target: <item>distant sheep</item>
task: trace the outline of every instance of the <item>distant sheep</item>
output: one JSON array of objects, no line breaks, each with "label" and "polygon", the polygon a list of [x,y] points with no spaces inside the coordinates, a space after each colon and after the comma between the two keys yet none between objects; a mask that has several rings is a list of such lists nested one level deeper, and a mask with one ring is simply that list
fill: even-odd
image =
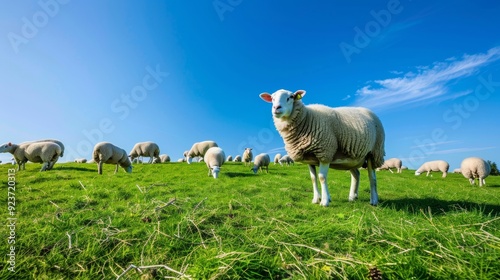
[{"label": "distant sheep", "polygon": [[408,167],[403,165],[401,168],[403,170],[408,170]]},{"label": "distant sheep", "polygon": [[285,156],[281,157],[279,161],[280,165],[286,164],[287,166],[295,164],[294,163],[294,162],[292,158],[288,155],[283,155]]},{"label": "distant sheep", "polygon": [[130,161],[134,164],[144,163],[143,162],[142,160],[138,158],[134,158],[134,159]]},{"label": "distant sheep", "polygon": [[383,164],[378,168],[376,169],[377,171],[382,170],[388,170],[392,173],[394,173],[391,169],[391,168],[395,168],[397,171],[397,173],[401,173],[402,167],[402,161],[398,158],[390,158],[392,159],[385,160]]},{"label": "distant sheep", "polygon": [[415,171],[415,175],[419,175],[424,172],[427,172],[427,177],[433,171],[438,172],[442,172],[442,178],[445,178],[449,169],[449,165],[446,161],[440,160],[435,160],[437,161],[432,161],[426,162],[423,164]]},{"label": "distant sheep", "polygon": [[129,154],[129,156],[132,161],[136,158],[140,156],[144,157],[148,157],[150,158],[148,162],[149,163],[153,163],[154,159],[159,157],[160,151],[159,147],[156,143],[149,141],[147,142],[142,142],[136,143]]},{"label": "distant sheep", "polygon": [[223,150],[219,147],[210,147],[206,152],[204,156],[204,162],[206,163],[208,170],[208,176],[212,175],[215,179],[217,179],[220,171],[221,166],[224,164],[225,160],[225,154]]},{"label": "distant sheep", "polygon": [[132,164],[129,157],[124,149],[118,147],[108,142],[101,142],[94,145],[93,156],[93,160],[97,163],[98,169],[98,174],[102,174],[102,169],[103,163],[110,164],[116,164],[115,173],[116,174],[118,170],[118,166],[120,166],[128,173],[132,173]]},{"label": "distant sheep", "polygon": [[278,164],[280,159],[281,159],[282,155],[279,153],[275,155],[274,159],[274,163],[275,165]]},{"label": "distant sheep", "polygon": [[227,162],[231,162],[233,159],[231,155],[230,155],[228,156],[227,156],[226,160]]},{"label": "distant sheep", "polygon": [[256,174],[259,169],[260,169],[262,173],[265,167],[267,173],[269,173],[268,171],[268,167],[270,163],[270,159],[269,155],[265,153],[260,153],[262,154],[257,155],[254,160],[254,164],[251,170]]},{"label": "distant sheep", "polygon": [[243,163],[244,161],[245,166],[248,164],[246,163],[250,164],[253,159],[253,157],[252,148],[245,148],[242,158]]},{"label": "distant sheep", "polygon": [[213,141],[208,140],[208,141],[197,142],[193,144],[191,148],[186,155],[186,160],[189,165],[191,163],[193,158],[196,157],[201,157],[203,158],[207,150],[212,147],[218,147],[217,143]]},{"label": "distant sheep", "polygon": [[479,185],[480,186],[486,185],[485,178],[490,174],[491,170],[491,166],[484,160],[480,158],[476,157],[470,157],[463,160],[460,168],[461,172],[465,178],[469,179],[469,181],[473,186],[475,183],[475,179],[478,179]]},{"label": "distant sheep", "polygon": [[73,161],[76,163],[86,163],[87,161],[87,159],[83,158],[78,158]]},{"label": "distant sheep", "polygon": [[461,174],[461,169],[459,168],[457,168],[453,170],[453,173]]},{"label": "distant sheep", "polygon": [[237,155],[236,157],[235,155],[234,162],[241,162],[242,161],[242,157],[240,155]]},{"label": "distant sheep", "polygon": [[18,166],[17,170],[20,171],[25,169],[25,163],[28,161],[36,163],[43,163],[40,171],[44,171],[52,169],[52,168],[57,161],[61,153],[61,148],[59,145],[52,142],[35,142],[20,144],[13,144],[9,142],[0,146],[0,153],[4,153],[8,152],[12,154]]},{"label": "distant sheep", "polygon": [[[327,182],[327,176],[329,168],[345,170],[351,170],[351,187],[349,197],[350,201],[356,200],[358,194],[360,173],[358,167],[367,166],[371,191],[370,204],[374,205],[378,204],[378,196],[375,169],[383,164],[385,152],[384,148],[385,134],[382,123],[374,113],[366,108],[354,107],[333,108],[322,105],[310,105],[306,106],[301,102],[306,93],[303,89],[293,92],[285,90],[278,90],[272,94],[266,93],[260,94],[261,99],[272,104],[272,113],[275,126],[283,139],[286,151],[294,161],[308,163],[313,186],[313,203],[319,203],[323,206],[328,206],[330,199]],[[321,196],[318,189],[318,179],[316,173],[316,168],[319,164],[319,180],[321,184]]]}]

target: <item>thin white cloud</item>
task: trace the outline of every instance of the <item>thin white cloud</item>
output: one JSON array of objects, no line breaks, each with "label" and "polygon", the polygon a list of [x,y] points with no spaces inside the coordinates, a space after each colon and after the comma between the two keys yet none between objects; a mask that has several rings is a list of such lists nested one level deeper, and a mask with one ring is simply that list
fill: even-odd
[{"label": "thin white cloud", "polygon": [[412,146],[409,148],[416,149],[414,148],[419,148],[431,146],[436,146],[440,145],[456,143],[462,141],[455,140],[451,140],[453,141],[447,141],[435,142],[428,144],[418,145]]},{"label": "thin white cloud", "polygon": [[497,147],[478,147],[476,148],[459,148],[453,149],[443,150],[432,152],[432,154],[449,154],[462,153],[480,151],[494,149]]},{"label": "thin white cloud", "polygon": [[347,100],[351,98],[351,95],[349,95],[345,96],[342,100],[344,100],[342,101]]},{"label": "thin white cloud", "polygon": [[[420,66],[416,67],[416,72],[409,72],[400,77],[372,81],[366,86],[357,90],[356,94],[357,98],[355,106],[366,106],[372,108],[379,108],[386,109],[395,106],[405,105],[428,101],[439,97],[440,101],[451,98],[456,98],[457,94],[449,94],[448,83],[454,80],[470,76],[477,72],[480,68],[494,61],[500,59],[500,47],[495,47],[484,53],[469,55],[465,55],[460,59],[450,58],[443,62],[437,62],[430,66]],[[471,91],[466,90],[459,93],[459,96]]]}]

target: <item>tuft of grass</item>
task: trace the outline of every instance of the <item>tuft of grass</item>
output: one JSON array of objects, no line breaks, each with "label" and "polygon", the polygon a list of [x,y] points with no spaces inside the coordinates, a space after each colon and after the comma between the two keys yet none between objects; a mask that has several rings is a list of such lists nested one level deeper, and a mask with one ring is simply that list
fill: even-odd
[{"label": "tuft of grass", "polygon": [[[367,175],[363,170],[358,202],[347,202],[351,177],[348,172],[331,170],[328,179],[332,200],[328,208],[312,204],[312,189],[307,166],[300,164],[287,167],[271,165],[268,173],[254,174],[241,163],[225,163],[218,180],[208,176],[204,163],[136,164],[131,175],[121,170],[114,175],[114,166],[105,165],[103,175],[98,175],[95,164],[62,163],[47,172],[39,172],[39,165],[27,165],[26,170],[15,173],[16,185],[15,274],[10,273],[7,261],[0,264],[0,278],[35,279],[149,279],[172,278],[205,279],[367,279],[380,275],[385,279],[500,279],[500,177],[488,177],[486,187],[471,186],[461,174],[449,174],[447,178],[416,176],[409,169],[400,174],[377,172],[380,202],[378,207],[369,206],[369,185]],[[7,210],[7,166],[0,165],[0,177],[3,207],[0,215],[5,222],[10,216]],[[5,225],[0,231],[5,240],[0,245],[1,252],[9,252],[11,244],[7,243],[8,229]]]}]

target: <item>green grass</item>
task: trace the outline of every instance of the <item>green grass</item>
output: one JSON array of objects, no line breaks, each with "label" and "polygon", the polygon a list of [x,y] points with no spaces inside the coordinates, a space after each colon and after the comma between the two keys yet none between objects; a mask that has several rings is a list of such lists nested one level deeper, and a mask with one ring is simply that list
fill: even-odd
[{"label": "green grass", "polygon": [[[10,272],[6,260],[0,263],[0,280],[14,276],[18,279],[115,279],[131,265],[155,267],[128,271],[120,279],[161,279],[180,276],[178,272],[194,279],[368,279],[369,267],[377,267],[385,279],[500,279],[500,177],[487,177],[487,187],[471,186],[461,174],[450,174],[443,180],[438,173],[431,177],[415,176],[408,169],[401,174],[392,174],[386,171],[377,172],[380,202],[378,207],[369,206],[369,185],[366,171],[362,171],[358,202],[348,202],[350,173],[331,169],[328,178],[332,200],[327,208],[311,203],[312,189],[307,166],[298,164],[290,167],[270,166],[269,174],[255,174],[241,164],[229,163],[224,166],[218,180],[208,177],[204,163],[191,164],[177,163],[150,165],[135,165],[132,175],[121,170],[113,175],[114,166],[105,165],[103,176],[98,174],[95,164],[56,163],[53,171],[39,172],[39,164],[27,164],[25,171],[16,172],[16,240],[16,275]],[[1,196],[3,205],[0,214],[6,225],[8,216],[7,201],[8,166],[0,165]],[[5,255],[10,246],[7,242],[8,227],[2,225],[0,251]]]}]

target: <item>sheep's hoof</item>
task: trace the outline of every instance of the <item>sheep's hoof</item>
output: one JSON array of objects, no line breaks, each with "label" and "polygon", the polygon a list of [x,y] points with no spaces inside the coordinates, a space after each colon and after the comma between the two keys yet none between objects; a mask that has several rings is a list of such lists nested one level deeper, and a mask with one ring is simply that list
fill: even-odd
[{"label": "sheep's hoof", "polygon": [[321,206],[326,207],[329,205],[329,201],[325,201],[324,203],[323,200],[320,204]]},{"label": "sheep's hoof", "polygon": [[320,202],[320,198],[313,198],[312,203],[315,204],[319,204]]}]

